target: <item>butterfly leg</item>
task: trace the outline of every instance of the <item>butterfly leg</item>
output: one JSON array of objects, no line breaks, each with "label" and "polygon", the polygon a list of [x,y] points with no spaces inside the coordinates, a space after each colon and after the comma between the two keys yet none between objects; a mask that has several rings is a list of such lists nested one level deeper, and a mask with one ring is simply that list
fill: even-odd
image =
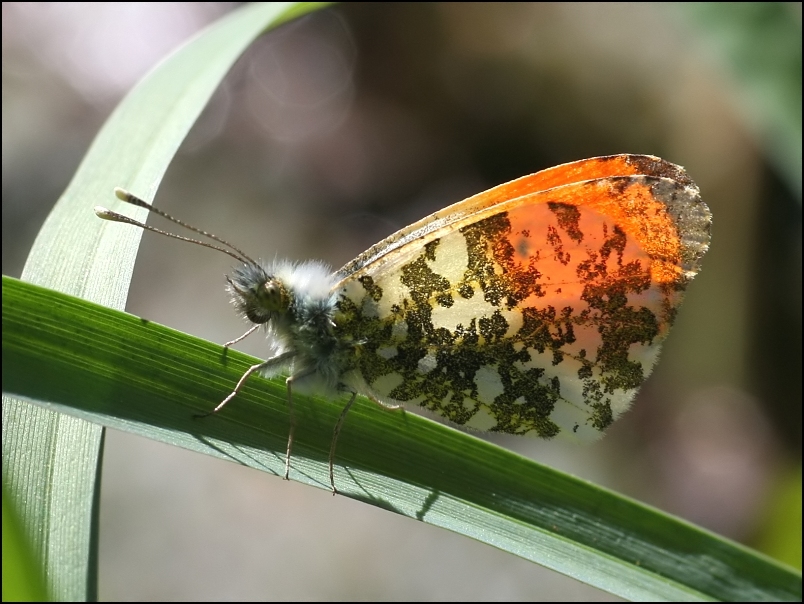
[{"label": "butterfly leg", "polygon": [[334,481],[334,462],[337,440],[348,412],[354,402],[357,394],[353,392],[351,398],[342,411],[336,424],[334,429],[329,456],[329,475],[333,497],[337,492]]},{"label": "butterfly leg", "polygon": [[289,417],[290,422],[288,440],[286,450],[285,470],[283,478],[289,481],[289,468],[295,429],[295,416],[292,397],[292,385],[294,381],[315,373],[314,369],[309,369],[293,375],[286,379],[286,383],[288,399]]},{"label": "butterfly leg", "polygon": [[223,348],[228,348],[241,341],[247,337],[259,328],[262,324],[256,324],[250,328],[242,335],[235,339],[225,343]]},{"label": "butterfly leg", "polygon": [[252,366],[245,372],[236,385],[234,389],[225,399],[209,412],[201,414],[196,414],[192,417],[199,418],[203,418],[218,412],[231,400],[236,396],[249,377],[256,372],[282,363],[293,356],[293,352],[285,352],[266,361]]},{"label": "butterfly leg", "polygon": [[[345,421],[346,416],[356,398],[356,393],[353,392],[351,397],[341,413],[334,429],[329,456],[329,472],[331,487],[333,495],[337,494],[337,490],[334,481],[334,461],[337,442],[338,437]],[[390,411],[404,409],[403,405],[387,405],[370,396],[370,400],[385,410]]]},{"label": "butterfly leg", "polygon": [[293,376],[287,378],[286,383],[288,400],[289,420],[289,430],[286,450],[285,471],[283,476],[284,480],[289,480],[289,467],[296,423],[292,399],[292,386]]}]

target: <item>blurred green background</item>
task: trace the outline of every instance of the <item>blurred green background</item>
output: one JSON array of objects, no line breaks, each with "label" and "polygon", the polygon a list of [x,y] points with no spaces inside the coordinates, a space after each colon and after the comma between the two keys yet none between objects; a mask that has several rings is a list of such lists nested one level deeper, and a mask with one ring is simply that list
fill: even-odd
[{"label": "blurred green background", "polygon": [[[607,4],[342,4],[294,22],[258,40],[227,77],[174,160],[156,199],[161,208],[232,241],[254,257],[321,258],[337,268],[383,237],[437,209],[506,180],[574,159],[622,152],[654,154],[687,167],[714,214],[713,242],[655,371],[630,410],[595,446],[495,436],[501,445],[636,498],[801,567],[801,161],[801,3]],[[104,460],[100,544],[100,599],[317,599],[586,600],[611,596],[474,541],[352,501],[136,437],[110,431]],[[113,107],[146,71],[182,41],[235,6],[223,3],[3,3],[3,273],[18,276],[39,227]],[[127,308],[130,312],[219,343],[243,331],[223,292],[229,257],[145,234]],[[267,347],[255,336],[240,347],[262,357]]]}]

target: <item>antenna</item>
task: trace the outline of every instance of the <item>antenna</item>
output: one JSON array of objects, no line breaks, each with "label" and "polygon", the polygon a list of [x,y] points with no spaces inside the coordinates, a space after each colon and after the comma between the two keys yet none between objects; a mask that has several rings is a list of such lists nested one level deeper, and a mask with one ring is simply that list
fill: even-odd
[{"label": "antenna", "polygon": [[148,225],[100,206],[96,206],[94,210],[97,216],[105,220],[129,224],[179,240],[193,243],[223,252],[242,263],[256,265],[257,263],[234,245],[213,234],[190,225],[162,211],[127,191],[119,187],[114,190],[116,196],[122,201],[143,208],[183,227],[220,243],[230,248],[230,250],[207,242],[174,234]]}]

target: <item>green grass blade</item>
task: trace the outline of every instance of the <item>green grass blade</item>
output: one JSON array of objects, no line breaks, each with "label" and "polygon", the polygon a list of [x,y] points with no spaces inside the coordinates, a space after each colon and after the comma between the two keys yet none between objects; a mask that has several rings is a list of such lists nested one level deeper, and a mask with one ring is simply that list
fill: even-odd
[{"label": "green grass blade", "polygon": [[[128,94],[105,124],[38,235],[23,272],[24,280],[123,309],[140,237],[138,229],[120,229],[95,218],[92,206],[114,204],[113,187],[126,186],[149,198],[154,193],[180,143],[235,60],[261,32],[320,7],[322,3],[265,3],[245,6],[213,24],[165,59]],[[3,484],[20,512],[35,556],[42,562],[53,600],[96,600],[96,503],[99,458],[103,436],[99,426],[6,398],[3,403]],[[128,32],[120,31],[119,44],[126,44]]]},{"label": "green grass blade", "polygon": [[[801,574],[748,549],[651,508],[546,467],[478,439],[410,413],[390,413],[359,399],[343,428],[337,456],[336,482],[343,495],[478,539],[618,595],[634,600],[801,600]],[[123,313],[4,277],[3,294],[3,390],[53,409],[282,476],[288,419],[283,382],[254,377],[224,412],[201,420],[192,417],[219,402],[254,359],[150,322]],[[290,478],[327,490],[327,456],[333,427],[344,402],[294,396],[299,424]]]}]

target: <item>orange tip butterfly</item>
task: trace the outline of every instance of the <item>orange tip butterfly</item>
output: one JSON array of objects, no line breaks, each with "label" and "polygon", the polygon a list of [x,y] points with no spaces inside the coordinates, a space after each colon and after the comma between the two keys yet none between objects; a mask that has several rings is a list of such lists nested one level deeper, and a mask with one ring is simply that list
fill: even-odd
[{"label": "orange tip butterfly", "polygon": [[334,273],[322,262],[258,262],[222,239],[177,220],[120,188],[115,191],[119,199],[145,208],[222,245],[217,245],[164,232],[103,208],[94,208],[100,218],[127,223],[222,251],[239,261],[227,281],[233,305],[253,326],[229,347],[263,325],[277,354],[247,370],[229,395],[207,415],[222,410],[255,371],[270,375],[285,372],[291,419],[284,472],[288,478],[293,440],[292,391],[330,395],[351,394],[334,429],[329,462],[330,484],[335,494],[334,465],[336,439],[357,393],[385,407],[422,406],[457,425],[472,429],[551,438],[563,432],[589,441],[596,438],[629,407],[634,395],[651,372],[690,281],[696,276],[710,241],[711,213],[683,168],[652,156],[626,154],[588,159],[557,166],[502,184],[437,212],[389,236]]}]

